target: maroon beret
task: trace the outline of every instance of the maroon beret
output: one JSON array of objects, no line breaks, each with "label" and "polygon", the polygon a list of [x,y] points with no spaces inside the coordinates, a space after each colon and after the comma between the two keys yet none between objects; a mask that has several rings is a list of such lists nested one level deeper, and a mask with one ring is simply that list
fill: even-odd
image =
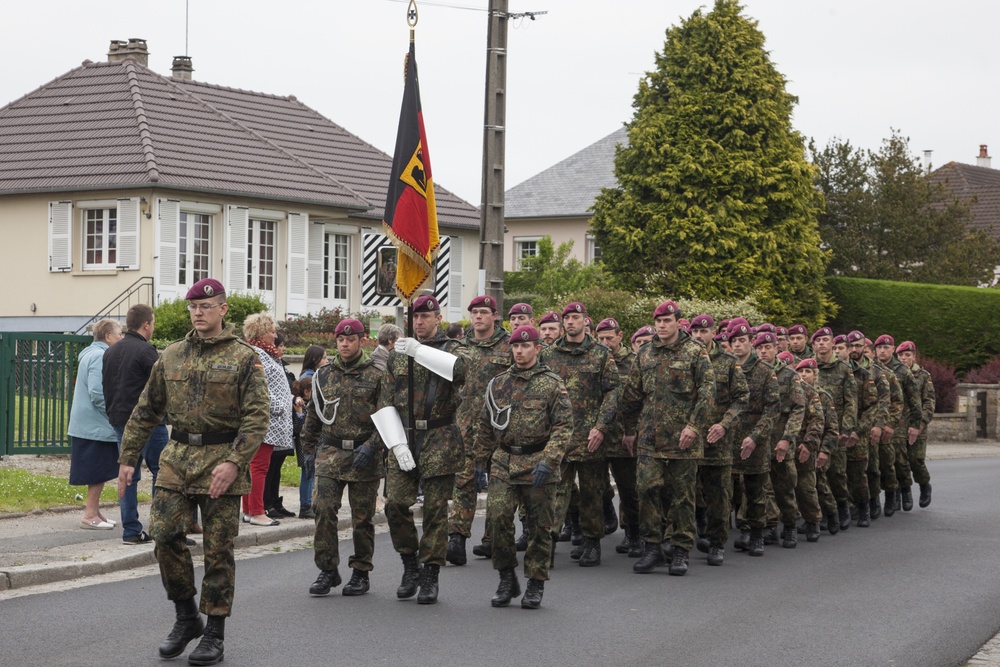
[{"label": "maroon beret", "polygon": [[904,341],[897,346],[895,351],[897,355],[902,352],[916,352],[915,344],[911,341]]},{"label": "maroon beret", "polygon": [[794,355],[787,351],[783,351],[777,354],[777,358],[787,364],[790,364],[794,362]]},{"label": "maroon beret", "polygon": [[510,336],[509,343],[530,342],[535,342],[539,341],[539,332],[535,327],[528,325],[523,325],[516,328]]},{"label": "maroon beret", "polygon": [[565,317],[570,314],[575,313],[586,314],[587,311],[585,306],[579,302],[572,302],[563,309],[562,313],[562,317]]},{"label": "maroon beret", "polygon": [[784,327],[779,326],[776,330],[776,335],[781,336],[786,336],[788,335],[788,331],[789,330]]},{"label": "maroon beret", "polygon": [[339,322],[335,329],[335,336],[346,335],[360,335],[364,333],[364,325],[359,320],[351,318],[346,318]]},{"label": "maroon beret", "polygon": [[731,340],[735,337],[746,336],[751,336],[750,326],[745,322],[734,321],[730,323],[729,327],[726,333],[728,338]]},{"label": "maroon beret", "polygon": [[187,292],[185,298],[187,300],[195,300],[209,298],[222,295],[225,295],[225,288],[222,283],[217,280],[210,278],[206,278],[196,282]]},{"label": "maroon beret", "polygon": [[756,336],[759,330],[757,326],[751,326],[750,329],[750,335],[754,337]]},{"label": "maroon beret", "polygon": [[591,328],[593,328],[593,319],[588,316],[584,317],[585,325]]},{"label": "maroon beret", "polygon": [[728,342],[729,336],[727,332],[723,331],[713,337],[713,340],[717,342]]},{"label": "maroon beret", "polygon": [[876,347],[884,345],[895,346],[894,338],[890,335],[886,334],[883,334],[876,339],[875,342]]},{"label": "maroon beret", "polygon": [[508,313],[508,317],[518,314],[533,315],[533,310],[531,305],[524,303],[518,303],[513,305],[510,309]]},{"label": "maroon beret", "polygon": [[764,344],[770,343],[772,344],[776,342],[774,334],[765,331],[760,333],[753,342],[753,346],[757,347]]},{"label": "maroon beret", "polygon": [[764,323],[757,326],[756,328],[759,333],[765,331],[777,335],[777,328],[773,324],[769,323]]},{"label": "maroon beret", "polygon": [[847,342],[846,336],[843,334],[841,334],[834,337],[833,342],[835,344],[846,344]]},{"label": "maroon beret", "polygon": [[486,295],[481,295],[474,298],[470,303],[467,309],[470,311],[478,307],[487,307],[495,311],[497,310],[497,302],[493,297]]},{"label": "maroon beret", "polygon": [[539,322],[539,325],[546,323],[560,323],[560,317],[558,312],[552,311],[543,316]]},{"label": "maroon beret", "polygon": [[413,303],[412,309],[414,313],[421,312],[440,312],[440,305],[436,298],[432,295],[425,295],[417,298]]},{"label": "maroon beret", "polygon": [[846,339],[847,343],[852,343],[860,341],[866,341],[865,337],[863,333],[857,330],[853,330],[847,334]]},{"label": "maroon beret", "polygon": [[605,318],[598,324],[596,328],[596,332],[606,331],[610,330],[612,331],[619,332],[620,328],[619,324],[616,319],[612,318]]},{"label": "maroon beret", "polygon": [[804,325],[800,324],[796,324],[788,328],[788,334],[791,335],[797,334],[804,335],[808,336],[808,330]]},{"label": "maroon beret", "polygon": [[821,327],[815,331],[812,335],[811,340],[815,341],[818,337],[825,336],[833,337],[833,333],[831,327]]},{"label": "maroon beret", "polygon": [[632,336],[630,340],[633,344],[637,338],[647,336],[651,336],[655,334],[655,329],[649,325],[645,325],[647,326],[640,327]]},{"label": "maroon beret", "polygon": [[813,358],[806,358],[797,364],[795,368],[796,371],[802,370],[807,368],[812,369],[817,369],[817,361]]},{"label": "maroon beret", "polygon": [[690,323],[690,328],[705,329],[711,329],[715,327],[715,322],[712,316],[708,314],[702,314],[694,318]]},{"label": "maroon beret", "polygon": [[731,328],[737,324],[745,324],[749,328],[750,326],[748,321],[744,318],[740,317],[737,317],[727,321],[727,328]]},{"label": "maroon beret", "polygon": [[873,347],[873,343],[870,339],[866,337],[865,340],[865,345],[870,348]]},{"label": "maroon beret", "polygon": [[669,315],[676,315],[679,311],[679,309],[675,302],[668,300],[658,305],[654,312],[654,319],[657,317]]}]

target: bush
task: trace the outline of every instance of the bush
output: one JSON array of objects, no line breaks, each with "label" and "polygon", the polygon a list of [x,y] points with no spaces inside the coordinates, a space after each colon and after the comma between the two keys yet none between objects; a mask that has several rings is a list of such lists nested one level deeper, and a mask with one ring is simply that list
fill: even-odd
[{"label": "bush", "polygon": [[[155,323],[155,334],[157,346],[164,341],[173,341],[182,338],[191,330],[190,317],[187,308],[187,300],[180,298],[163,302],[154,309]],[[247,316],[254,313],[267,311],[269,307],[258,295],[234,293],[226,295],[229,308],[226,318],[227,322],[235,325],[238,335]]]},{"label": "bush", "polygon": [[286,335],[286,346],[306,346],[314,344],[330,348],[335,347],[334,332],[340,321],[346,318],[353,317],[360,320],[364,326],[367,332],[370,328],[371,317],[382,318],[383,323],[394,321],[394,316],[382,317],[377,311],[371,310],[363,311],[359,314],[353,315],[336,306],[333,310],[324,308],[316,313],[293,317],[279,323],[279,330]]},{"label": "bush", "polygon": [[975,384],[1000,384],[1000,357],[991,359],[990,362],[980,367],[974,368],[967,372],[963,379],[963,382]]},{"label": "bush", "polygon": [[957,389],[958,380],[954,366],[944,364],[928,358],[920,358],[919,365],[930,373],[935,392],[935,413],[951,413],[956,411],[958,394]]}]

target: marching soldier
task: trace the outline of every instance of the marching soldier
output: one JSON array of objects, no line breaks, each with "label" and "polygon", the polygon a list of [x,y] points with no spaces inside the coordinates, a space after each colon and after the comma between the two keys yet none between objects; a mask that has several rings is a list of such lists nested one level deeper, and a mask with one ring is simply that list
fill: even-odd
[{"label": "marching soldier", "polygon": [[[858,398],[858,414],[857,433],[860,439],[855,446],[847,450],[847,477],[851,498],[855,506],[858,518],[856,523],[860,527],[869,527],[871,523],[870,489],[867,475],[870,440],[874,433],[881,435],[882,411],[882,404],[879,399],[878,380],[869,369],[854,361],[853,354],[849,349],[846,361],[851,368],[857,384]],[[844,345],[855,344],[864,337],[860,331],[853,331],[844,338]]]},{"label": "marching soldier", "polygon": [[890,379],[893,384],[897,381],[894,375],[887,374],[882,365],[865,354],[867,340],[862,332],[855,330],[847,334],[847,342],[851,361],[870,373],[874,381],[878,403],[878,408],[875,413],[873,424],[868,432],[868,447],[866,472],[868,489],[869,505],[868,518],[869,522],[878,518],[881,513],[879,478],[879,443],[890,412]]},{"label": "marching soldier", "polygon": [[897,458],[897,477],[901,484],[902,506],[904,511],[912,510],[912,496],[910,488],[914,480],[919,484],[920,490],[919,507],[926,508],[931,502],[931,492],[930,475],[925,463],[927,438],[926,429],[933,417],[935,408],[935,395],[933,383],[929,372],[916,363],[916,346],[910,341],[905,341],[896,348],[897,356],[910,370],[915,380],[921,405],[919,436],[908,446],[904,463]]},{"label": "marching soldier", "polygon": [[886,504],[892,506],[892,511],[885,511],[886,517],[901,509],[902,504],[896,464],[907,455],[908,447],[913,445],[920,434],[922,410],[918,387],[912,373],[896,356],[894,339],[888,335],[884,334],[875,340],[875,349],[877,357],[896,377],[903,396],[903,403],[895,418],[890,417],[889,423],[883,433],[883,441],[887,443],[885,456],[880,459],[882,485],[886,493]]},{"label": "marching soldier", "polygon": [[[831,454],[838,441],[837,421],[832,399],[827,392],[817,387],[818,371],[816,360],[810,357],[799,362],[796,367],[810,406],[806,420],[810,422],[810,434],[804,438],[796,461],[799,484],[797,488],[797,497],[805,523],[801,530],[806,536],[808,542],[817,542],[820,536],[819,522],[825,512],[828,522],[828,529],[831,535],[839,532],[839,523],[837,519],[836,503],[825,480],[825,471],[829,464]],[[810,453],[807,459],[801,449],[803,443]]]}]

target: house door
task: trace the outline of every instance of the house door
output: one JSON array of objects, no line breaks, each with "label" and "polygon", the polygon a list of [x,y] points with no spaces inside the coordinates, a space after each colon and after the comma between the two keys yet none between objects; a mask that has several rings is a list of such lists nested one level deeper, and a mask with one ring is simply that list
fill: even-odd
[{"label": "house door", "polygon": [[183,294],[196,282],[209,277],[210,256],[210,232],[212,216],[208,214],[201,214],[182,211],[179,213],[178,240],[178,292]]},{"label": "house door", "polygon": [[324,279],[323,298],[325,307],[329,309],[341,308],[346,313],[350,310],[349,291],[350,257],[351,236],[346,234],[332,234],[325,234],[324,249]]},{"label": "house door", "polygon": [[273,309],[275,302],[275,266],[277,230],[278,222],[271,220],[250,219],[248,223],[247,268],[247,286],[249,291],[258,295]]}]

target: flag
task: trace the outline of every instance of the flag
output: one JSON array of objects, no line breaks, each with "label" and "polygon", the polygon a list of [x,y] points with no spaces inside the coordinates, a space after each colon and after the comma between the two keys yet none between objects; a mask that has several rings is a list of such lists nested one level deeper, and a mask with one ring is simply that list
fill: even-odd
[{"label": "flag", "polygon": [[414,42],[411,40],[405,68],[405,86],[383,220],[383,224],[390,239],[398,250],[396,277],[396,292],[400,299],[409,306],[415,292],[433,276],[433,266],[440,243],[431,167],[421,109]]}]

